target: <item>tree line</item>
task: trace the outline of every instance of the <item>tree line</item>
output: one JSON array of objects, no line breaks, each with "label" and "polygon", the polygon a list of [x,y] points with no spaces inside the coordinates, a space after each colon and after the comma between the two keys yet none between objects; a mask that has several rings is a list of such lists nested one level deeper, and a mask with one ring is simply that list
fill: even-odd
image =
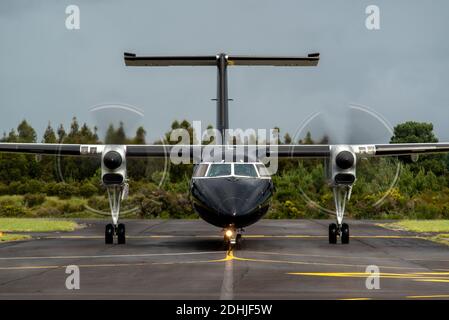
[{"label": "tree line", "polygon": [[[0,153],[0,216],[55,216],[86,213],[86,206],[107,211],[108,205],[104,190],[100,183],[100,160],[72,157],[58,157]],[[348,205],[348,215],[353,217],[386,218],[412,217],[437,218],[449,218],[449,157],[445,155],[425,155],[416,160],[407,156],[396,158],[377,158],[359,161],[357,169],[357,179],[351,200]],[[164,159],[129,159],[127,163],[131,186],[131,197],[124,203],[125,207],[138,207],[137,215],[143,217],[197,217],[189,204],[188,186],[193,165],[172,165],[164,180]],[[309,160],[281,159],[279,163],[279,171],[273,178],[276,188],[272,208],[268,214],[268,218],[288,218],[329,217],[325,209],[333,210],[332,191],[327,184],[324,173],[324,164],[322,160]],[[99,137],[97,128],[81,124],[74,117],[67,131],[61,124],[55,129],[49,124],[40,140],[31,124],[24,120],[15,129],[3,134],[2,142],[28,142],[94,144],[108,143],[117,144],[146,144],[146,130],[140,126],[132,137],[127,136],[122,123],[117,126],[110,125],[104,137]],[[407,122],[395,126],[390,143],[438,142],[431,123]],[[300,140],[295,142],[287,132],[278,142],[282,144],[300,143],[305,144],[328,143],[329,138],[325,136],[315,140],[309,132]],[[194,133],[191,124],[185,120],[173,122],[164,136],[168,142],[171,131],[182,128]],[[398,180],[393,184],[399,166]]]}]

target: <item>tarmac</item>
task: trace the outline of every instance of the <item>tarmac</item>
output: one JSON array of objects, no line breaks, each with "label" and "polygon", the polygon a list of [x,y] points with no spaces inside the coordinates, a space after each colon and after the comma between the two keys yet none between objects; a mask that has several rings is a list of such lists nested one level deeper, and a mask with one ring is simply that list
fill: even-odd
[{"label": "tarmac", "polygon": [[[0,299],[178,299],[182,300],[211,299],[352,299],[357,300],[380,299],[449,299],[449,246],[432,242],[415,233],[387,230],[378,225],[381,221],[349,221],[351,236],[350,245],[328,244],[328,220],[263,220],[245,229],[241,248],[228,251],[224,249],[222,231],[200,220],[126,220],[127,243],[123,245],[104,245],[104,227],[107,220],[78,220],[84,228],[71,232],[32,234],[32,240],[0,243]],[[66,283],[72,275],[73,265],[79,270],[79,289],[68,290]]]}]

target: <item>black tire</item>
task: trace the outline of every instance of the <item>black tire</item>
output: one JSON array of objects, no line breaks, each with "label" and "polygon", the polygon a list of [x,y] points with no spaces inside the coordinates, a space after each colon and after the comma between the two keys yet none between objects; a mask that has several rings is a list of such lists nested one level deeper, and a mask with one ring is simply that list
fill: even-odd
[{"label": "black tire", "polygon": [[105,244],[113,244],[114,228],[112,224],[107,224],[105,228]]},{"label": "black tire", "polygon": [[349,244],[350,235],[349,232],[349,228],[348,224],[344,223],[343,222],[341,229],[341,240],[342,244]]},{"label": "black tire", "polygon": [[223,242],[223,249],[226,251],[228,251],[232,249],[232,246],[230,241],[225,235]]},{"label": "black tire", "polygon": [[235,248],[238,250],[240,250],[242,245],[242,236],[241,234],[237,234],[236,239],[236,243]]},{"label": "black tire", "polygon": [[336,244],[337,242],[337,225],[334,223],[333,223],[329,225],[329,243],[332,244]]},{"label": "black tire", "polygon": [[126,242],[126,238],[125,225],[123,224],[119,224],[117,228],[117,240],[118,244],[125,244]]}]

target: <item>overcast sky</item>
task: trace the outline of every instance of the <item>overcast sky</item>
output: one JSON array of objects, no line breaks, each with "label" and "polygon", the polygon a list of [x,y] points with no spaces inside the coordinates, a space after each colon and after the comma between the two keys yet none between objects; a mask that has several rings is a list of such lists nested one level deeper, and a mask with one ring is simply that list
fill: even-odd
[{"label": "overcast sky", "polygon": [[[216,96],[216,70],[212,67],[128,68],[123,63],[123,51],[134,52],[140,55],[204,55],[222,52],[249,55],[304,55],[311,52],[321,52],[321,59],[318,68],[229,67],[230,114],[230,126],[237,128],[269,128],[280,126],[282,133],[312,130],[315,135],[332,134],[333,142],[374,143],[388,142],[389,134],[380,118],[393,125],[409,120],[432,122],[441,141],[449,139],[449,2],[444,0],[424,1],[336,0],[322,1],[203,0],[119,1],[64,1],[2,0],[0,4],[0,131],[8,131],[24,119],[29,120],[41,136],[49,120],[55,127],[62,122],[67,128],[72,117],[102,127],[111,119],[124,120],[129,132],[139,125],[145,125],[149,142],[167,131],[173,119],[201,120],[205,124],[215,124],[215,104],[210,99]],[[112,111],[108,114],[88,111],[94,106],[104,104],[126,104],[142,109],[143,116]],[[380,7],[380,30],[368,30],[365,26],[365,7],[373,4]],[[80,30],[67,30],[65,25],[67,5],[76,4],[80,9]],[[351,104],[366,106],[372,110],[372,114],[361,111]],[[301,131],[305,120],[317,114]]]}]

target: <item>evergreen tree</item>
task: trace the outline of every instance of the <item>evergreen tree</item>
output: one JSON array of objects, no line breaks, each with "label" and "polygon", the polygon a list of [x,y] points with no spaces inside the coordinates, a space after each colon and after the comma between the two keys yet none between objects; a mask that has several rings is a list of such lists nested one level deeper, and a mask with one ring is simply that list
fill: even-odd
[{"label": "evergreen tree", "polygon": [[105,137],[105,144],[113,144],[115,140],[115,129],[113,124],[110,124],[107,130]]},{"label": "evergreen tree", "polygon": [[146,133],[145,129],[141,126],[137,129],[135,137],[133,139],[133,143],[136,144],[145,144],[146,142],[145,138],[146,134]]},{"label": "evergreen tree", "polygon": [[67,135],[65,130],[62,124],[59,125],[61,126],[59,126],[57,131],[58,139],[58,143],[63,143],[66,137],[66,135]]},{"label": "evergreen tree", "polygon": [[284,144],[288,144],[287,145],[292,143],[292,139],[288,132],[284,135]]},{"label": "evergreen tree", "polygon": [[18,135],[18,141],[21,142],[25,142],[32,143],[36,142],[37,139],[35,130],[30,126],[26,120],[24,120],[18,125],[17,129]]},{"label": "evergreen tree", "polygon": [[57,143],[57,140],[56,135],[52,127],[51,126],[50,122],[49,122],[47,127],[44,133],[42,142],[45,143]]},{"label": "evergreen tree", "polygon": [[127,140],[126,138],[126,134],[124,128],[124,123],[122,122],[120,122],[119,127],[116,132],[115,135],[115,143],[118,144],[126,144]]}]

